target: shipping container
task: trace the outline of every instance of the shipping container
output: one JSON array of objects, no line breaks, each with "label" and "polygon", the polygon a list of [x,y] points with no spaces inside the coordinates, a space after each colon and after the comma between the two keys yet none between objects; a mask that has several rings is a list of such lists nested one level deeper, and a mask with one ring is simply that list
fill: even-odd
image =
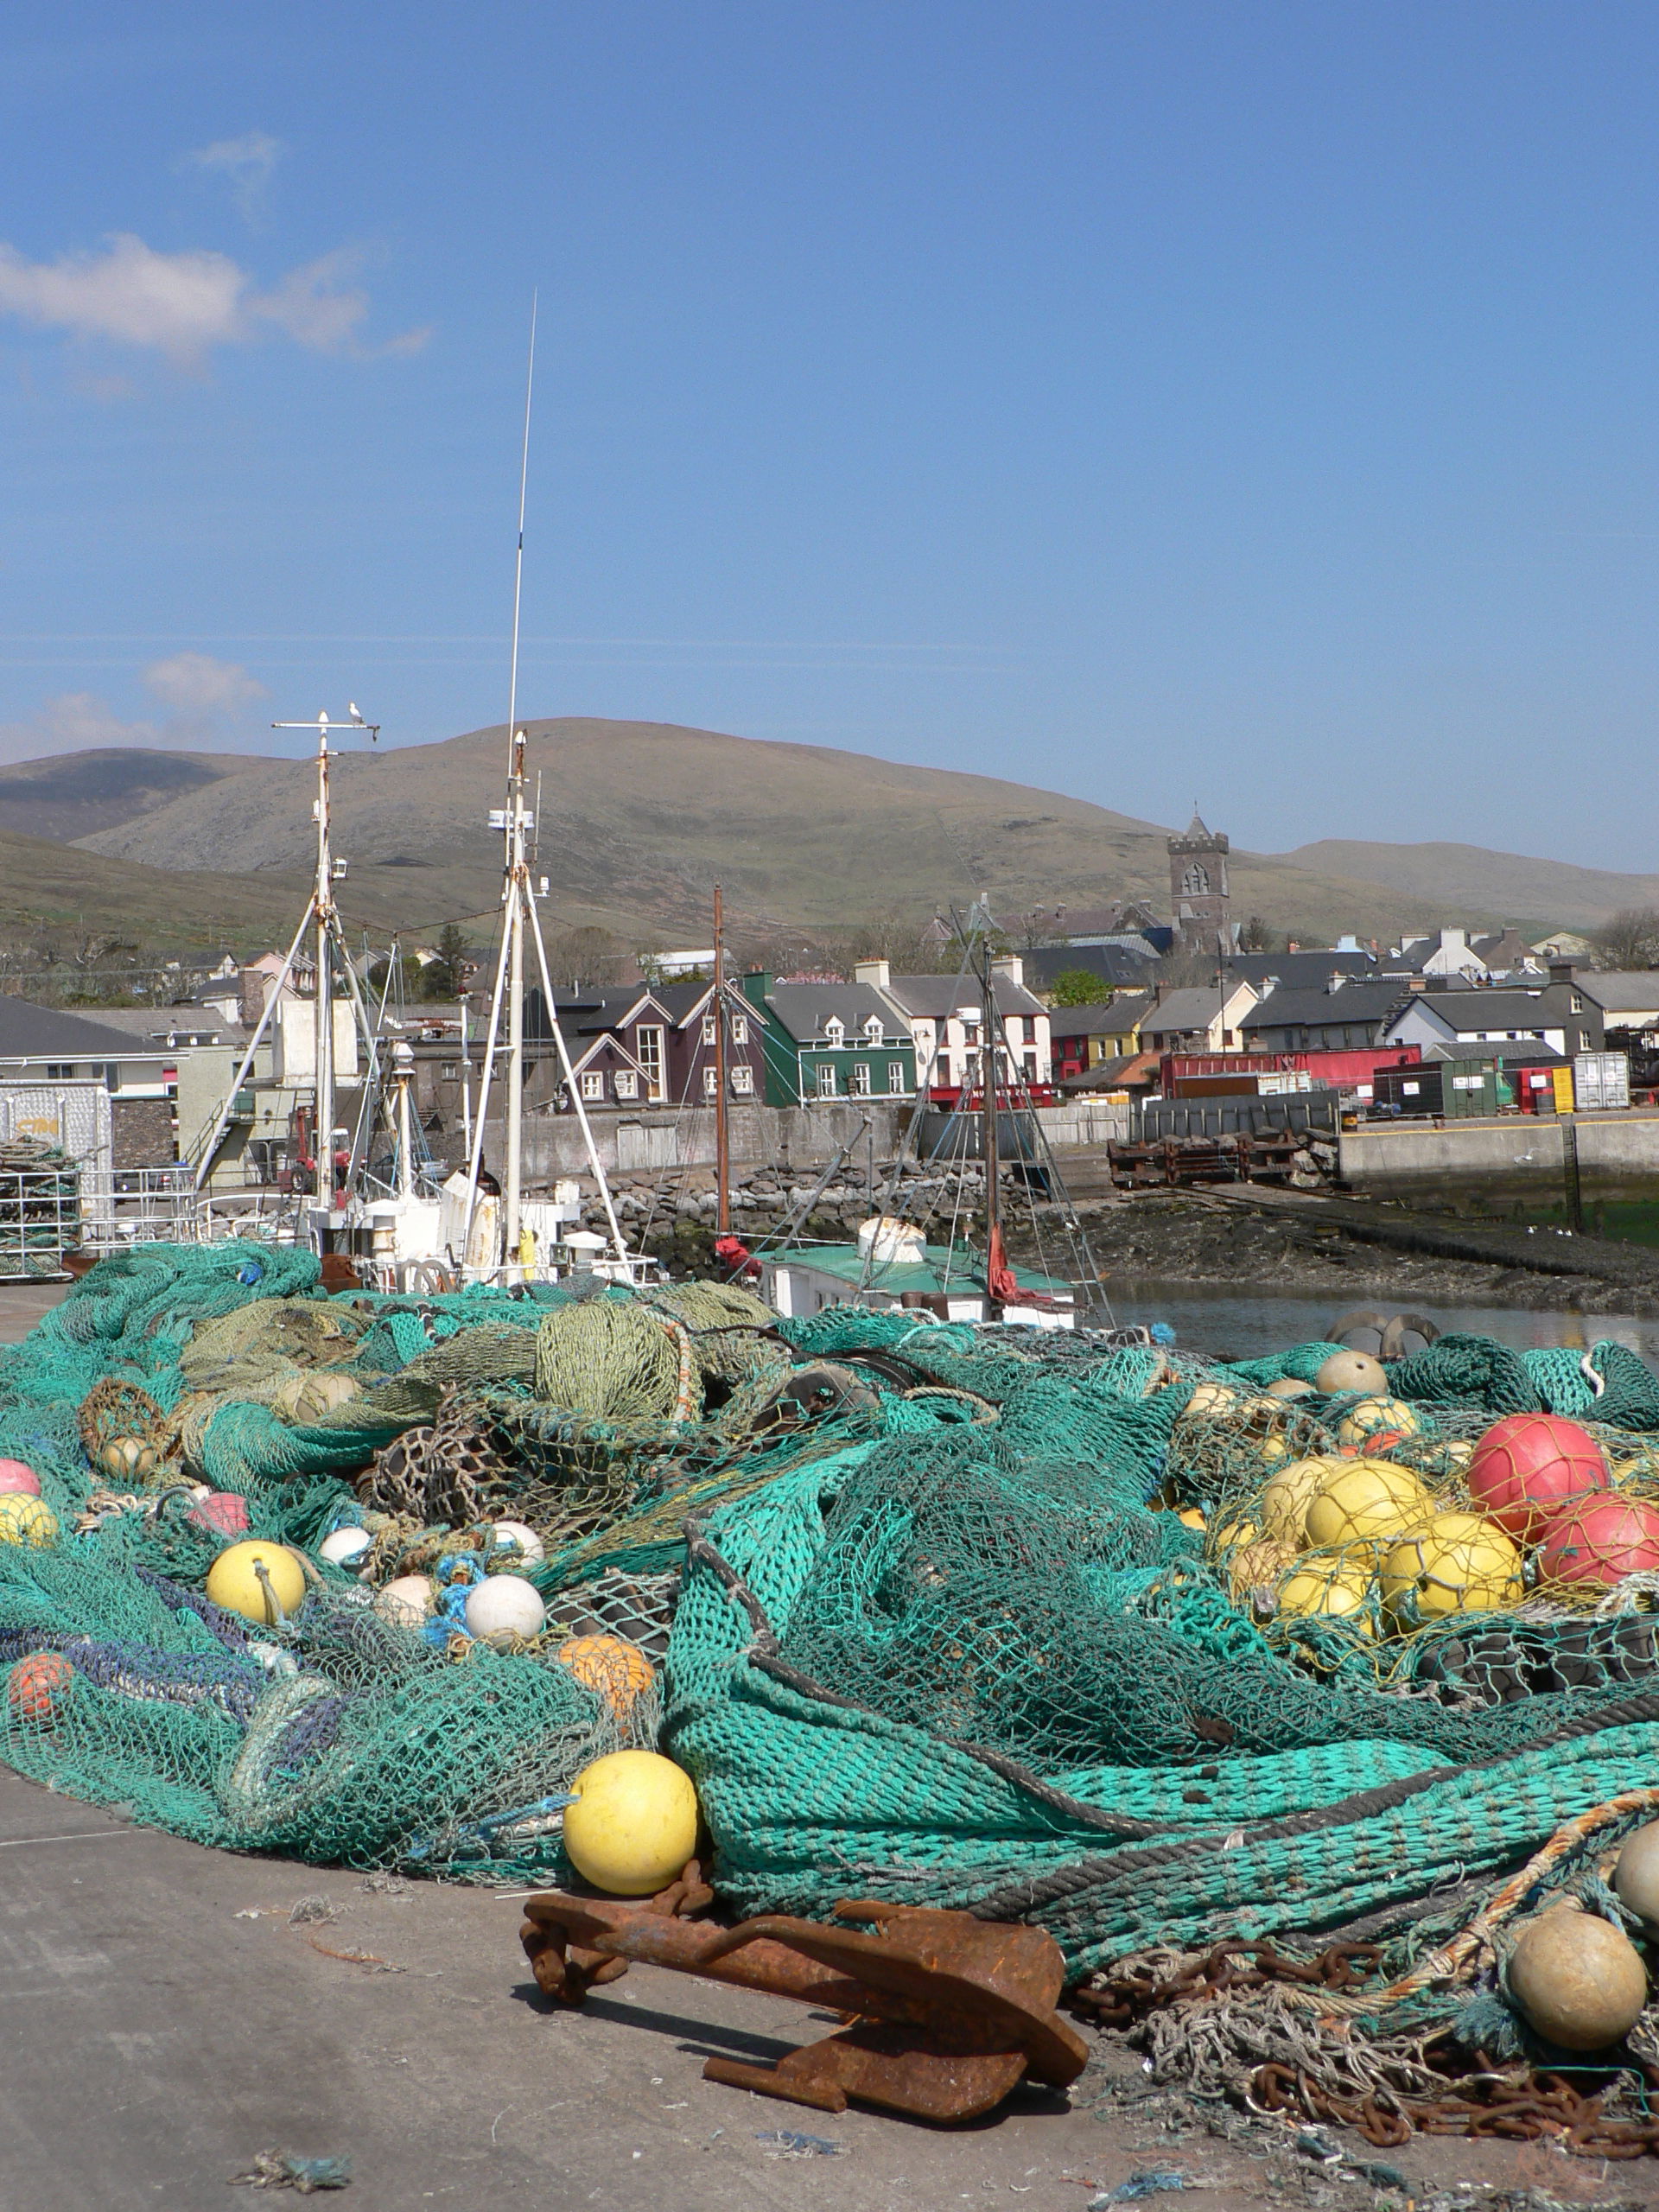
[{"label": "shipping container", "polygon": [[1573,1065],[1573,1096],[1578,1112],[1623,1110],[1630,1106],[1629,1058],[1620,1052],[1576,1054]]}]

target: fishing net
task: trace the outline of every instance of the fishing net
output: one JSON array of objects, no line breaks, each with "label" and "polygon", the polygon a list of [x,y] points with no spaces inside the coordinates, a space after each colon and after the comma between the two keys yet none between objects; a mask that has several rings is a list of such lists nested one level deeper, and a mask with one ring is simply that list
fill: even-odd
[{"label": "fishing net", "polygon": [[[849,1893],[1039,1922],[1107,2018],[1128,2020],[1170,2081],[1244,2082],[1260,2101],[1287,2068],[1304,2108],[1338,2112],[1358,2082],[1402,2126],[1450,2038],[1532,2062],[1500,1979],[1505,1927],[1558,1891],[1605,1910],[1609,1853],[1659,1805],[1659,1571],[1558,1586],[1524,1546],[1451,1575],[1414,1520],[1318,1533],[1310,1504],[1360,1471],[1433,1517],[1471,1513],[1470,1453],[1496,1417],[1550,1411],[1585,1423],[1625,1498],[1659,1506],[1659,1381],[1623,1345],[1524,1353],[1459,1335],[1389,1364],[1386,1398],[1319,1390],[1330,1343],[1226,1364],[1157,1345],[839,1308],[784,1322],[745,1291],[702,1284],[324,1296],[307,1255],[234,1244],[140,1249],[101,1266],[0,1363],[0,1453],[29,1462],[56,1529],[0,1544],[0,1755],[26,1773],[213,1844],[474,1878],[563,1878],[559,1810],[570,1777],[602,1749],[659,1744],[696,1778],[728,1906],[823,1915]],[[203,1586],[227,1542],[244,1532],[305,1553],[306,1595],[295,1611],[257,1627],[209,1602]],[[490,1649],[466,1627],[468,1592],[499,1571],[527,1574],[547,1607],[540,1629]],[[429,1593],[430,1618],[385,1619],[376,1592],[411,1577]],[[579,1678],[560,1655],[577,1639],[598,1656]],[[344,1530],[358,1554],[342,1566],[323,1548]]]}]

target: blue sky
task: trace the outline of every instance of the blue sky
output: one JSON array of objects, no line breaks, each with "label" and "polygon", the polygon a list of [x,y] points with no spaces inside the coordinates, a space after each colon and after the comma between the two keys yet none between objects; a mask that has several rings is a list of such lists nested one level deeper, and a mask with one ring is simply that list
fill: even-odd
[{"label": "blue sky", "polygon": [[532,287],[542,297],[520,711],[656,718],[1004,774],[1166,821],[1191,809],[1268,850],[1321,836],[1455,838],[1619,867],[1650,868],[1659,655],[1659,421],[1655,398],[1659,12],[1623,4],[1109,4],[482,5],[79,6],[12,0],[0,46],[0,758],[128,741],[279,748],[264,725],[358,700],[394,741],[422,741],[502,719],[525,329]]}]

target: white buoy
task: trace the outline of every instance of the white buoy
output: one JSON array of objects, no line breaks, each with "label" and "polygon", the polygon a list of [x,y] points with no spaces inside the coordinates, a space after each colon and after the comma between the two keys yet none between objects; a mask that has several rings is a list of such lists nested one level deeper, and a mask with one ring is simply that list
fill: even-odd
[{"label": "white buoy", "polygon": [[542,1565],[545,1559],[545,1547],[541,1538],[524,1522],[505,1518],[494,1524],[494,1548],[497,1552],[510,1551],[514,1553],[524,1567]]},{"label": "white buoy", "polygon": [[495,1574],[474,1586],[466,1601],[466,1624],[474,1637],[493,1644],[536,1637],[545,1622],[545,1606],[538,1591],[525,1578],[513,1574]]},{"label": "white buoy", "polygon": [[357,1526],[346,1526],[336,1529],[322,1540],[318,1548],[318,1555],[321,1560],[344,1567],[353,1566],[361,1560],[372,1548],[372,1539],[367,1530]]},{"label": "white buoy", "polygon": [[1659,1931],[1659,1823],[1649,1823],[1634,1831],[1623,1846],[1611,1878],[1611,1885],[1623,1904],[1637,1915],[1649,1932]]}]

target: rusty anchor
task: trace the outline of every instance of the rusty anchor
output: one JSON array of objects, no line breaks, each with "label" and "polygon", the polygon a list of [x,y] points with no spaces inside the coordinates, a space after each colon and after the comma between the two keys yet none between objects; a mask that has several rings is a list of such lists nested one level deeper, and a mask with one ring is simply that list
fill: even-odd
[{"label": "rusty anchor", "polygon": [[836,1921],[874,1922],[880,1932],[767,1914],[728,1927],[679,1916],[709,1896],[692,1867],[663,1896],[635,1905],[549,1891],[527,1899],[522,1940],[539,1986],[558,2000],[578,2005],[593,1982],[611,1980],[630,1960],[799,1999],[848,2017],[849,2026],[768,2066],[709,2059],[705,2079],[836,2113],[852,2099],[938,2123],[967,2120],[992,2111],[1024,2077],[1065,2088],[1084,2070],[1089,2046],[1054,2010],[1065,1978],[1061,1951],[1046,1931],[1023,1924],[982,1922],[966,1913],[849,1898],[834,1905]]}]

